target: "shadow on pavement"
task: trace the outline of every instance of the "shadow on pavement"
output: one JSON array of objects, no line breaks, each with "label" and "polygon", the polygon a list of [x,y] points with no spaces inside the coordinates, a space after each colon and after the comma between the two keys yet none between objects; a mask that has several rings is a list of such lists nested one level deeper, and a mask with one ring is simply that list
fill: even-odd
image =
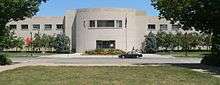
[{"label": "shadow on pavement", "polygon": [[163,66],[164,65],[168,65],[180,67],[191,69],[197,70],[201,70],[202,72],[207,73],[213,75],[220,75],[220,67],[217,67],[205,65],[197,63],[169,63],[159,64],[155,63],[153,64],[145,63],[147,64],[144,63],[142,64],[135,64],[138,65],[159,65]]}]

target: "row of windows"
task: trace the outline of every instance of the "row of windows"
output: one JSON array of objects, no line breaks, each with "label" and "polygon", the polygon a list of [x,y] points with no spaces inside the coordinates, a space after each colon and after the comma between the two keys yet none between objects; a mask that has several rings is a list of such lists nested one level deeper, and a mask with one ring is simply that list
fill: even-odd
[{"label": "row of windows", "polygon": [[[52,24],[45,24],[44,27],[45,30],[51,30],[53,28]],[[38,30],[41,29],[40,24],[33,24],[32,27],[34,30]],[[24,30],[25,30],[29,29],[29,25],[25,24],[23,24],[22,26],[21,24],[21,29]],[[63,24],[57,24],[56,27],[56,29],[63,29]],[[10,29],[17,29],[17,25],[10,25],[10,27],[9,25]]]},{"label": "row of windows", "polygon": [[[164,30],[168,30],[168,25],[166,24],[160,24],[160,30],[163,31]],[[153,30],[157,29],[156,28],[156,25],[154,24],[149,24],[148,27],[148,29]],[[172,30],[177,30],[182,27],[179,25],[172,25]]]},{"label": "row of windows", "polygon": [[[89,26],[89,27],[93,28],[98,27],[114,27],[121,28],[122,26],[122,20],[91,20]],[[53,28],[52,24],[45,24],[44,26],[45,30],[51,30]],[[168,25],[166,24],[160,24],[160,30],[168,30]],[[157,29],[156,28],[156,25],[154,24],[149,24],[148,27],[148,29],[153,30]],[[40,24],[33,24],[32,27],[35,31],[36,30],[40,29]],[[180,27],[180,25],[172,25],[172,30],[178,30]],[[23,24],[25,25],[21,25],[21,29],[26,30],[24,29],[29,29],[28,26],[29,25]],[[58,29],[63,29],[63,24],[57,24],[56,27]],[[17,25],[10,25],[10,29],[17,29]]]},{"label": "row of windows", "polygon": [[89,26],[90,28],[101,27],[112,27],[121,28],[122,26],[122,20],[90,20],[89,22]]}]

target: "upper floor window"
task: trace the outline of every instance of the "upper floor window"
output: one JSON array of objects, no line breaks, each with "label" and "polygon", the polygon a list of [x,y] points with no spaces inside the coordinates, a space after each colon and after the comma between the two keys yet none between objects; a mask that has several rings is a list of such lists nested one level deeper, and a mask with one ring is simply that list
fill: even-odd
[{"label": "upper floor window", "polygon": [[96,20],[90,20],[89,27],[95,27],[95,23],[96,25],[95,21]]},{"label": "upper floor window", "polygon": [[64,29],[63,24],[57,24],[56,27],[58,29],[63,29],[63,27]]},{"label": "upper floor window", "polygon": [[12,29],[17,29],[17,25],[10,25],[9,28]]},{"label": "upper floor window", "polygon": [[45,24],[44,27],[45,25],[45,30],[51,30],[52,28],[52,24]]},{"label": "upper floor window", "polygon": [[160,30],[168,30],[168,25],[166,24],[160,24]]},{"label": "upper floor window", "polygon": [[115,27],[115,23],[114,20],[97,20],[97,27]]},{"label": "upper floor window", "polygon": [[92,28],[122,28],[122,20],[90,20],[89,23],[89,27]]},{"label": "upper floor window", "polygon": [[28,25],[21,25],[21,29],[23,30],[28,29]]},{"label": "upper floor window", "polygon": [[40,28],[40,24],[34,24],[33,27],[34,30],[39,30]]},{"label": "upper floor window", "polygon": [[122,27],[122,20],[116,20],[116,27]]},{"label": "upper floor window", "polygon": [[182,27],[179,25],[172,25],[172,30],[180,30],[178,29]]},{"label": "upper floor window", "polygon": [[148,29],[156,29],[156,25],[154,24],[149,24],[148,27]]}]

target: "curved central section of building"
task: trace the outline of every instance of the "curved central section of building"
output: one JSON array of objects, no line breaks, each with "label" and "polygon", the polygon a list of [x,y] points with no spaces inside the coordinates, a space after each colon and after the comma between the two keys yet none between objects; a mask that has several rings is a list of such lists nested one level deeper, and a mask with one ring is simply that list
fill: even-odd
[{"label": "curved central section of building", "polygon": [[76,34],[76,51],[79,52],[84,52],[90,50],[105,48],[110,48],[119,49],[127,51],[133,49],[131,48],[135,48],[137,49],[141,48],[141,42],[143,41],[144,28],[140,29],[136,27],[136,19],[137,13],[135,10],[131,9],[115,9],[103,8],[99,8],[97,9],[81,9],[77,10],[76,19],[76,28],[75,26]]}]

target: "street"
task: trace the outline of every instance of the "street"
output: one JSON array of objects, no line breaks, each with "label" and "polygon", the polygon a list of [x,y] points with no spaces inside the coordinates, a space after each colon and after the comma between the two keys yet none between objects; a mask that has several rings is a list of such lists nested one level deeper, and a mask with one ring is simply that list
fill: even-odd
[{"label": "street", "polygon": [[[201,59],[199,58],[182,58],[168,57],[164,56],[154,57],[159,55],[144,55],[144,57],[140,59],[121,59],[116,56],[88,56],[66,55],[65,54],[61,55],[60,54],[58,55],[51,55],[54,56],[63,56],[61,57],[54,57],[48,56],[44,57],[30,58],[13,58],[11,59],[15,62],[26,63],[31,63],[40,64],[44,63],[51,64],[131,64],[129,65],[138,64],[144,64],[142,63],[149,64],[165,64],[169,63],[173,64],[186,63],[200,63]],[[66,56],[74,56],[72,57],[64,57]]]}]

